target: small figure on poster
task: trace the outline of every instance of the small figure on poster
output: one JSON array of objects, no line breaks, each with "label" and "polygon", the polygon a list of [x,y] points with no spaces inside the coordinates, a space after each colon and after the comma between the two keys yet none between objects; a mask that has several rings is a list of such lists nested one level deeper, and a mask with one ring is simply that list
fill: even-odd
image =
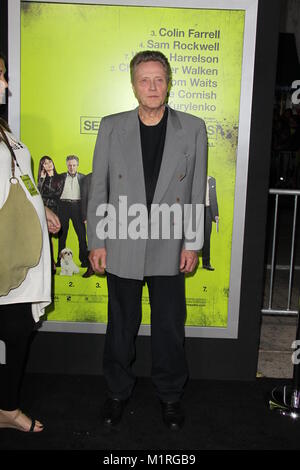
[{"label": "small figure on poster", "polygon": [[[89,173],[84,179],[81,188],[81,208],[82,220],[86,228],[87,220],[87,216],[88,200],[90,187],[91,183],[92,173]],[[82,276],[84,278],[88,278],[95,274],[93,269],[89,261],[88,262],[89,264],[87,270]]]},{"label": "small figure on poster", "polygon": [[74,263],[73,258],[73,253],[71,249],[67,248],[64,248],[60,253],[61,265],[61,270],[60,275],[63,276],[71,276],[74,274],[78,274],[79,270],[78,266]]},{"label": "small figure on poster", "polygon": [[214,177],[208,176],[207,179],[207,187],[205,209],[205,224],[204,239],[204,243],[202,251],[202,268],[213,272],[215,268],[211,266],[210,261],[210,254],[211,256],[210,247],[210,243],[212,227],[212,222],[216,223],[216,231],[219,232],[219,214],[217,198],[216,187],[216,181]]},{"label": "small figure on poster", "polygon": [[60,253],[66,247],[66,243],[69,227],[69,221],[72,221],[79,243],[79,258],[81,263],[81,267],[89,267],[85,226],[82,220],[81,213],[81,189],[85,176],[85,175],[78,172],[79,158],[75,155],[69,155],[66,159],[66,163],[68,172],[62,174],[63,180],[63,188],[59,202],[59,215],[62,227],[59,238],[58,252]]}]

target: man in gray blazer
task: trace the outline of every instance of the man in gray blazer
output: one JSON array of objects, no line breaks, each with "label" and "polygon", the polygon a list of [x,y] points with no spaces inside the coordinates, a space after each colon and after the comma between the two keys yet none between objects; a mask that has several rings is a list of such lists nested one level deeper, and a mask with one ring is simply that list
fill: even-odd
[{"label": "man in gray blazer", "polygon": [[162,406],[163,421],[172,430],[179,430],[184,424],[184,413],[180,401],[188,375],[184,344],[186,310],[185,295],[185,273],[193,273],[198,261],[198,253],[203,244],[204,209],[206,188],[207,139],[204,121],[191,115],[173,110],[166,105],[167,96],[171,82],[171,69],[167,58],[159,51],[143,51],[135,55],[130,64],[132,87],[139,104],[138,109],[102,118],[94,153],[92,183],[89,197],[87,225],[90,260],[94,271],[107,274],[108,292],[108,321],[103,362],[103,368],[108,387],[108,398],[104,404],[103,416],[105,424],[114,425],[121,420],[124,408],[132,392],[135,382],[132,366],[135,356],[135,340],[141,321],[141,300],[143,284],[147,282],[151,309],[152,379]]}]

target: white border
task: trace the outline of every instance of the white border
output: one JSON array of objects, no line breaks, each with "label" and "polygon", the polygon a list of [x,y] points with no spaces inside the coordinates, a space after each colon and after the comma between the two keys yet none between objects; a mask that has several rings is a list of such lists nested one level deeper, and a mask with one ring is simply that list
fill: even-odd
[{"label": "white border", "polygon": [[[144,0],[108,0],[104,1],[90,0],[39,0],[40,3],[59,3],[90,4],[128,6],[151,6],[184,8],[245,10],[245,22],[243,52],[239,126],[237,152],[237,158],[235,192],[234,213],[232,240],[230,281],[228,308],[228,320],[226,328],[210,327],[186,327],[186,336],[193,337],[237,339],[238,335],[238,329],[244,234],[248,169],[251,117],[253,85],[256,35],[258,0],[154,0],[150,1]],[[20,0],[8,0],[8,29],[9,33],[8,42],[9,72],[9,86],[11,95],[9,101],[9,124],[16,135],[20,137],[20,4]],[[45,321],[39,331],[75,332],[80,333],[105,333],[107,324],[78,322],[63,322]],[[150,335],[150,325],[141,325],[139,334]]]}]

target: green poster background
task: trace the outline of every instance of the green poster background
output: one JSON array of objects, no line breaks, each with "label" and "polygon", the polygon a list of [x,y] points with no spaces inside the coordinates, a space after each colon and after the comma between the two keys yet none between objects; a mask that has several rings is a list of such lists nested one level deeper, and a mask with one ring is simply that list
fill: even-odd
[{"label": "green poster background", "polygon": [[[52,156],[58,173],[66,172],[66,155],[76,154],[80,159],[79,172],[86,174],[91,173],[93,152],[98,127],[102,116],[134,108],[137,104],[130,86],[129,61],[137,51],[145,49],[160,50],[169,58],[173,73],[173,81],[169,101],[171,107],[203,118],[206,122],[209,140],[209,174],[216,179],[220,221],[218,233],[214,223],[211,238],[211,263],[216,271],[203,270],[201,258],[196,273],[186,279],[187,308],[188,312],[186,325],[201,326],[227,327],[227,321],[237,141],[245,11],[144,7],[33,3],[23,2],[21,12],[21,138],[31,150],[36,178],[40,158],[44,155]],[[96,276],[86,279],[81,276],[86,270],[80,267],[80,273],[71,277],[61,276],[59,267],[54,278],[54,302],[48,313],[48,320],[65,321],[106,322],[107,292],[105,277]],[[73,250],[75,263],[80,266],[78,258],[78,242],[74,229],[70,226],[66,245]],[[143,293],[143,323],[148,324],[150,311],[146,286]],[[54,257],[57,258],[57,240],[54,240]]]}]

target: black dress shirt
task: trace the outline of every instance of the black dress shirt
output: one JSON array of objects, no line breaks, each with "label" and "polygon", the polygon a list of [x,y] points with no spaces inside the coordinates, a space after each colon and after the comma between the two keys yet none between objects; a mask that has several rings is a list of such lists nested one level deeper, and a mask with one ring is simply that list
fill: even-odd
[{"label": "black dress shirt", "polygon": [[145,183],[146,197],[148,212],[150,214],[151,203],[152,203],[159,174],[164,148],[167,124],[168,110],[166,106],[164,114],[160,122],[153,126],[146,126],[139,118],[140,124],[140,132],[143,164]]}]

